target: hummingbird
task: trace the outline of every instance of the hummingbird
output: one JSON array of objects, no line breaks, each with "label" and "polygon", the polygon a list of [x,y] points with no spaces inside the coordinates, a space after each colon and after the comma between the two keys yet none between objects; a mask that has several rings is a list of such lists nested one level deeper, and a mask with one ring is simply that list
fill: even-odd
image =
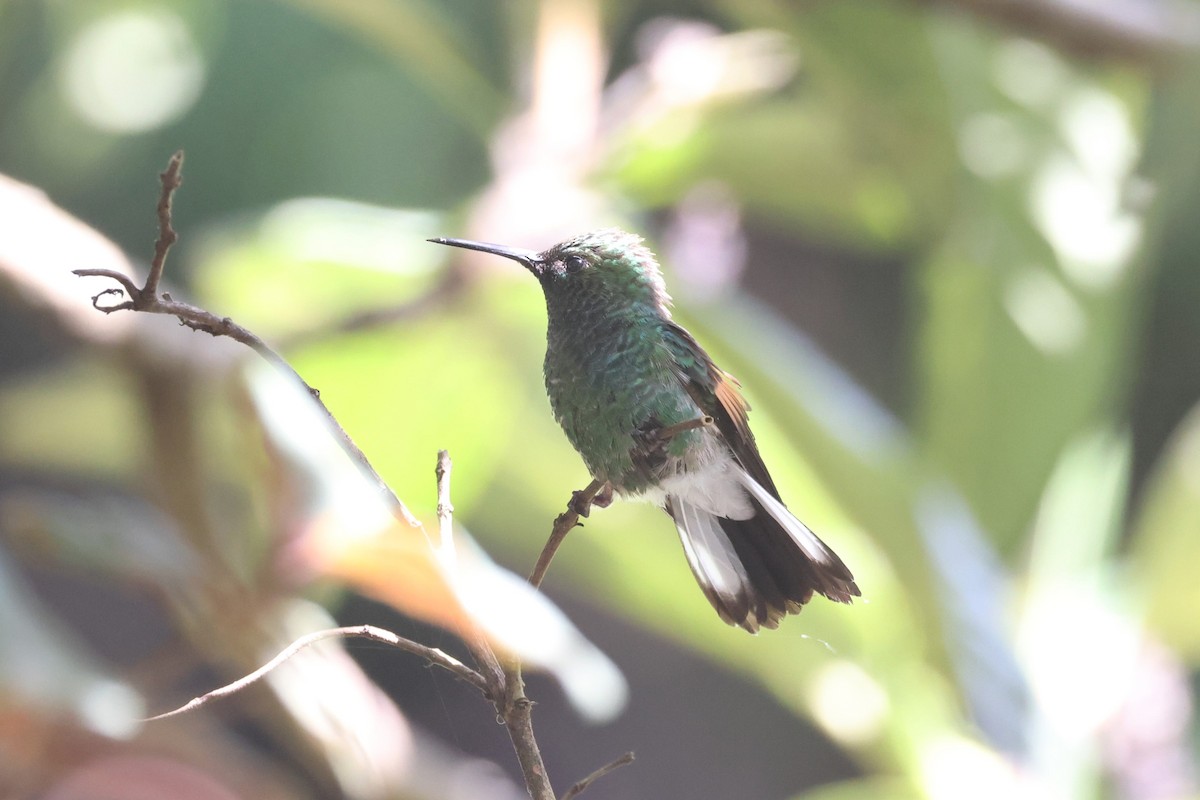
[{"label": "hummingbird", "polygon": [[845,563],[785,506],[760,454],[748,423],[748,407],[736,379],[718,367],[693,336],[672,318],[670,300],[657,259],[637,235],[611,228],[578,235],[541,252],[464,239],[436,238],[430,242],[494,254],[517,261],[538,279],[545,297],[548,321],[544,377],[552,412],[593,477],[605,486],[595,504],[606,505],[614,492],[623,498],[649,501],[663,508],[675,523],[688,564],[706,598],[725,622],[755,634],[760,627],[775,629],[787,614],[797,613],[816,593],[845,604],[861,593]]}]

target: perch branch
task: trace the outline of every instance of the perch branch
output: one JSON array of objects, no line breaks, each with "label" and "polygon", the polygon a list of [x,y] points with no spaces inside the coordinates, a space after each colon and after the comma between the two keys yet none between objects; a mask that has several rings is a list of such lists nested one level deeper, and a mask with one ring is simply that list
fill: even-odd
[{"label": "perch branch", "polygon": [[525,782],[533,800],[556,800],[533,730],[531,715],[533,702],[525,696],[523,684],[515,667],[508,673],[516,679],[510,681],[511,693],[505,702],[502,716],[517,755]]},{"label": "perch branch", "polygon": [[[580,517],[587,518],[593,505],[602,508],[611,504],[613,488],[610,484],[594,480],[585,489],[573,492],[566,510],[555,519],[550,536],[543,548],[528,581],[535,587],[540,587],[551,562],[568,533],[579,524]],[[658,440],[665,442],[684,432],[714,424],[713,416],[706,415],[659,429],[655,435]]]},{"label": "perch branch", "polygon": [[580,517],[587,517],[596,498],[607,485],[594,479],[584,490],[574,492],[566,510],[555,519],[551,534],[542,551],[528,580],[536,588],[540,588],[542,582],[553,558],[569,531],[579,524]]}]

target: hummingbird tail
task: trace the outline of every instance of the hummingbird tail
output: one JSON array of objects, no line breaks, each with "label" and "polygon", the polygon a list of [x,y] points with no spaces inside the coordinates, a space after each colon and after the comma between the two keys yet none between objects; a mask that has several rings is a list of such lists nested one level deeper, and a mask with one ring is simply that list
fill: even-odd
[{"label": "hummingbird tail", "polygon": [[[674,519],[688,563],[703,592],[722,620],[731,625],[739,625],[754,633],[760,623],[773,627],[777,625],[762,620],[772,619],[770,603],[763,599],[747,566],[722,524],[725,520],[677,495],[667,497],[665,509]],[[781,596],[770,599],[782,601]]]},{"label": "hummingbird tail", "polygon": [[841,559],[810,529],[789,511],[779,498],[743,470],[737,470],[737,475],[742,483],[749,491],[756,506],[767,513],[756,513],[754,520],[767,516],[774,525],[766,524],[766,518],[761,528],[772,529],[772,539],[777,544],[783,543],[791,545],[793,550],[798,549],[801,563],[810,582],[809,596],[814,591],[836,602],[851,603],[854,597],[862,596],[852,574]]},{"label": "hummingbird tail", "polygon": [[776,628],[787,615],[799,612],[816,592],[838,602],[849,603],[861,593],[841,559],[787,509],[779,499],[739,468],[738,479],[749,492],[754,515],[741,520],[717,515],[674,494],[667,499],[666,509],[675,521],[690,568],[705,594],[724,622],[741,627],[753,633],[761,627]]}]

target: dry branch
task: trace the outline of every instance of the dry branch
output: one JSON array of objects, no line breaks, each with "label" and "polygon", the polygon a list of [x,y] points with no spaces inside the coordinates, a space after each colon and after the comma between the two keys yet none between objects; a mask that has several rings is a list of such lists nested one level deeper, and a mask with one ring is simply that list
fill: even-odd
[{"label": "dry branch", "polygon": [[551,562],[557,550],[571,529],[580,524],[578,519],[589,516],[591,506],[606,485],[597,480],[593,480],[586,489],[573,492],[566,511],[559,515],[554,521],[551,534],[539,557],[528,581],[535,587],[540,587]]},{"label": "dry branch", "polygon": [[260,668],[237,680],[193,699],[179,708],[148,718],[144,721],[161,720],[195,710],[214,700],[229,696],[250,686],[307,647],[327,639],[365,638],[395,647],[422,657],[432,665],[442,667],[482,691],[487,691],[483,677],[477,672],[443,651],[406,639],[386,630],[370,625],[360,625],[318,631],[308,634],[297,639]]},{"label": "dry branch", "polygon": [[588,788],[594,782],[621,767],[631,763],[636,759],[632,751],[626,753],[592,773],[575,784],[562,796],[561,800],[572,800]]}]

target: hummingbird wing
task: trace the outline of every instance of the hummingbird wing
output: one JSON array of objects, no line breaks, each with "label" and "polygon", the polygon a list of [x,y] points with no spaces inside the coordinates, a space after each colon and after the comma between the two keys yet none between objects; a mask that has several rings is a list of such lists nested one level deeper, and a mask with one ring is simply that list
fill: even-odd
[{"label": "hummingbird wing", "polygon": [[668,321],[664,330],[664,340],[672,354],[676,369],[676,376],[700,409],[713,418],[717,427],[741,464],[754,480],[778,498],[778,491],[759,453],[748,419],[749,405],[740,393],[740,383],[734,377],[718,367],[689,332],[673,321]]},{"label": "hummingbird wing", "polygon": [[833,600],[847,603],[860,594],[852,575],[838,556],[785,507],[760,455],[748,422],[749,406],[740,393],[738,381],[717,366],[690,333],[673,321],[666,321],[662,336],[672,355],[677,378],[700,409],[711,417],[737,462],[727,474],[747,491],[755,513],[750,518],[736,519],[715,514],[675,495],[668,498],[667,510],[675,520],[693,573],[723,620],[755,632],[759,625],[774,628],[787,613],[797,613],[816,591]]}]

